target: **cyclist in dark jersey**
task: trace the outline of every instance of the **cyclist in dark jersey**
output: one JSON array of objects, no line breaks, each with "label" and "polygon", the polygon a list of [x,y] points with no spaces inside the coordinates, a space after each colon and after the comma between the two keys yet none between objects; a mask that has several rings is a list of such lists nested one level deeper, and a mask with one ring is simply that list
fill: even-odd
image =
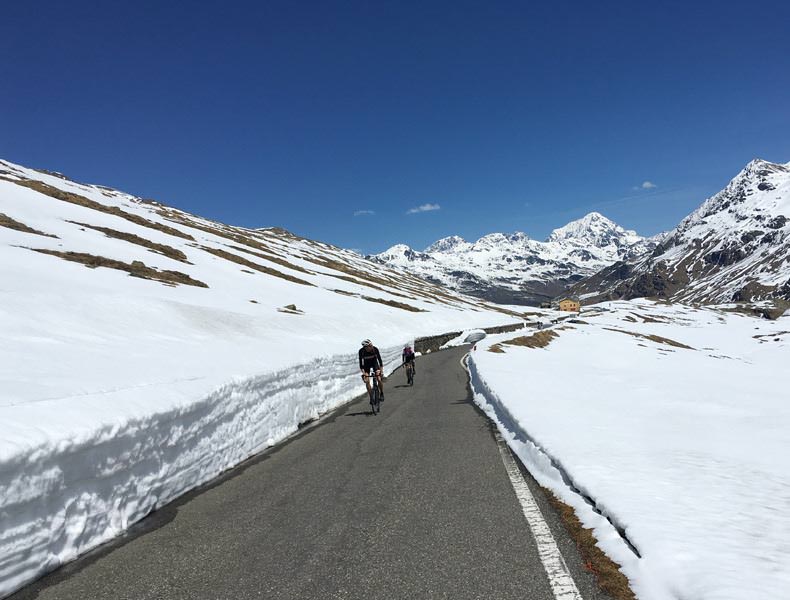
[{"label": "cyclist in dark jersey", "polygon": [[362,372],[362,377],[370,394],[371,386],[369,379],[369,372],[373,368],[379,385],[381,399],[384,400],[384,390],[382,378],[382,374],[383,362],[378,348],[374,346],[370,340],[367,339],[362,342],[362,347],[359,351],[359,366]]},{"label": "cyclist in dark jersey", "polygon": [[407,345],[404,349],[402,353],[402,362],[405,366],[405,364],[411,362],[415,373],[416,371],[415,354],[411,346]]},{"label": "cyclist in dark jersey", "polygon": [[[415,353],[409,344],[403,349],[402,356],[402,364],[406,371],[407,377],[407,381],[411,386],[413,383],[413,377],[416,372]],[[408,372],[410,368],[411,373]]]}]

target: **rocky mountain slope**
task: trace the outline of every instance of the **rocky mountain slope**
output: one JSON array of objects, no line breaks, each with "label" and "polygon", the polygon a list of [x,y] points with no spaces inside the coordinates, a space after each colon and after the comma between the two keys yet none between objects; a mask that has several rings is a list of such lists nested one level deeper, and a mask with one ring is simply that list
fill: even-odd
[{"label": "rocky mountain slope", "polygon": [[608,299],[644,297],[661,297],[682,302],[716,303],[747,302],[777,299],[790,301],[790,164],[777,164],[755,158],[723,190],[707,200],[665,237],[652,253],[640,258],[618,262],[574,286],[571,291],[590,302]]},{"label": "rocky mountain slope", "polygon": [[570,285],[617,261],[625,260],[652,250],[658,240],[642,238],[633,231],[625,230],[597,212],[593,212],[554,231],[545,242],[530,239],[525,233],[517,232],[512,234],[494,233],[485,236],[474,242],[468,242],[457,236],[447,237],[437,241],[421,252],[400,244],[371,257],[381,263],[402,268],[406,272],[446,286],[457,291],[498,302],[517,304],[536,304],[560,294]]}]

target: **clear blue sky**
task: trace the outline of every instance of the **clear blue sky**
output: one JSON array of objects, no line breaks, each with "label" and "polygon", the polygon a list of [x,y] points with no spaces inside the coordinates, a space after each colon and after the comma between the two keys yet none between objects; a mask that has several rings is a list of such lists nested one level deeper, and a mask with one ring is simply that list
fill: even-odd
[{"label": "clear blue sky", "polygon": [[[453,233],[471,240],[493,231],[522,231],[541,240],[553,229],[594,209],[646,236],[670,228],[754,158],[790,162],[790,2],[652,2],[629,0],[618,2],[419,2],[169,1],[45,1],[4,3],[0,15],[0,157],[25,165],[61,171],[78,180],[104,184],[243,227],[282,226],[301,235],[372,253],[402,241],[418,248]],[[440,209],[406,214],[423,205],[438,205]]]}]

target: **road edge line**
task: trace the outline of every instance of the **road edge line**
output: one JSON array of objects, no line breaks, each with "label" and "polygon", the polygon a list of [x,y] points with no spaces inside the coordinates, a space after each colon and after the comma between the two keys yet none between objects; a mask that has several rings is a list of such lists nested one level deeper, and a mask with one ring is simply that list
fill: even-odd
[{"label": "road edge line", "polygon": [[504,466],[530,529],[536,542],[539,556],[547,574],[552,592],[556,600],[583,600],[564,559],[548,526],[509,448],[498,430],[494,430],[494,435]]}]

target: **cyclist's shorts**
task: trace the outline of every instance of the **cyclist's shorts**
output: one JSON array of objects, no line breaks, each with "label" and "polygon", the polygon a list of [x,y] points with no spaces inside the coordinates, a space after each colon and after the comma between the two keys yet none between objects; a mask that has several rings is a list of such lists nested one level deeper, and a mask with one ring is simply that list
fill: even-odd
[{"label": "cyclist's shorts", "polygon": [[372,361],[365,360],[363,363],[363,369],[367,374],[372,369],[376,370],[374,371],[379,371],[381,368],[376,360],[372,360]]}]

